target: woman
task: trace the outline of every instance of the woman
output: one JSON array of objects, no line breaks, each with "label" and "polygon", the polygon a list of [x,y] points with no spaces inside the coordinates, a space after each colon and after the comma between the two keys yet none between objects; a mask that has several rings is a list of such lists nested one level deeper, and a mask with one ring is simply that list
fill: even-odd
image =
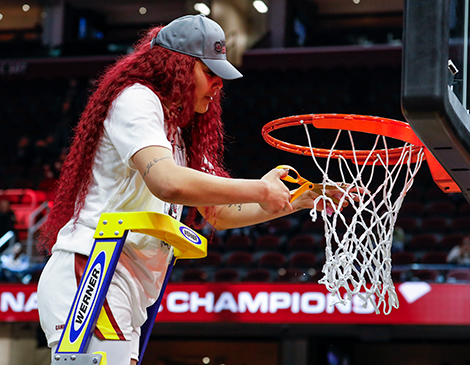
[{"label": "woman", "polygon": [[[123,211],[151,211],[168,214],[179,220],[183,205],[194,207],[218,230],[255,224],[279,217],[300,209],[313,207],[314,193],[308,192],[291,205],[289,191],[281,181],[288,171],[274,169],[259,180],[230,179],[222,164],[224,134],[220,118],[220,102],[223,79],[233,79],[243,76],[226,60],[224,33],[218,24],[203,16],[180,17],[165,27],[152,28],[138,43],[133,53],[122,58],[104,73],[79,122],[71,148],[62,170],[55,201],[44,230],[41,243],[52,255],[40,279],[38,290],[38,303],[41,322],[53,354],[93,242],[93,234],[102,212]],[[133,364],[137,363],[140,328],[146,318],[146,308],[154,303],[159,293],[173,251],[166,244],[152,237],[130,232],[103,306],[114,327],[110,330],[97,327],[87,352],[107,351],[109,365]]]}]

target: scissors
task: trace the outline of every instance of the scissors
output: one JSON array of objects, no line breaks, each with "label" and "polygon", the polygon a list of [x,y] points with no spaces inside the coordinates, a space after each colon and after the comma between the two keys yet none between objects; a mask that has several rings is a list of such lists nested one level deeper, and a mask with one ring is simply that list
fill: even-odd
[{"label": "scissors", "polygon": [[[299,184],[300,186],[291,196],[290,202],[293,202],[295,200],[307,190],[311,190],[319,195],[323,195],[323,188],[330,189],[337,189],[337,186],[332,185],[316,184],[309,181],[300,176],[300,174],[292,167],[288,165],[280,165],[275,168],[280,169],[286,169],[290,172],[288,173],[292,172],[296,175],[294,177],[289,174],[282,178],[282,180],[292,183]],[[335,203],[339,203],[339,199],[331,197]],[[340,184],[339,187],[344,187],[345,184]]]}]

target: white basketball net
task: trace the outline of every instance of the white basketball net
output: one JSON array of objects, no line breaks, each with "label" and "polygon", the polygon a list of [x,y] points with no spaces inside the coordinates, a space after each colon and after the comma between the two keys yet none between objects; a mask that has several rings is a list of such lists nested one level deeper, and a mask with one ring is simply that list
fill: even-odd
[{"label": "white basketball net", "polygon": [[[406,194],[411,187],[424,158],[424,148],[405,143],[398,162],[394,164],[389,163],[386,137],[378,136],[366,160],[368,164],[358,164],[352,133],[348,131],[339,131],[331,149],[333,151],[342,132],[348,134],[356,164],[349,162],[343,157],[331,158],[331,153],[326,159],[326,167],[322,169],[314,154],[306,123],[304,124],[312,157],[317,167],[322,173],[324,185],[334,185],[342,194],[339,203],[334,203],[333,199],[324,193],[315,199],[315,208],[323,201],[323,206],[329,205],[334,208],[330,215],[324,210],[320,211],[324,222],[326,243],[325,254],[325,262],[322,271],[325,275],[319,282],[325,285],[330,292],[337,298],[339,303],[346,304],[355,294],[364,301],[364,308],[371,304],[378,315],[382,303],[384,314],[390,314],[392,307],[399,308],[398,299],[391,275],[392,264],[391,259],[391,252],[393,233],[398,213]],[[335,166],[338,168],[342,181],[338,183],[329,179],[329,173]],[[380,140],[385,147],[386,153],[385,158],[376,153]],[[317,209],[312,209],[310,214],[314,222],[317,218]],[[412,150],[419,148],[415,163],[413,160]],[[372,183],[374,176],[380,178],[379,185]],[[338,209],[347,201],[349,205],[342,210]]]}]

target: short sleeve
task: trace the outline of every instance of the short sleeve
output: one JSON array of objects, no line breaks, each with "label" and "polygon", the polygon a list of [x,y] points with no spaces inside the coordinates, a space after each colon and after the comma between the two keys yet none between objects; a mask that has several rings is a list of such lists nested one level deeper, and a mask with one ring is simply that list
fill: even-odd
[{"label": "short sleeve", "polygon": [[161,102],[157,96],[148,88],[139,84],[135,84],[122,92],[114,101],[105,121],[105,130],[124,164],[133,169],[135,168],[132,162],[131,158],[135,153],[144,148],[150,146],[159,146],[172,149],[171,144],[167,137],[164,121],[164,116]]}]

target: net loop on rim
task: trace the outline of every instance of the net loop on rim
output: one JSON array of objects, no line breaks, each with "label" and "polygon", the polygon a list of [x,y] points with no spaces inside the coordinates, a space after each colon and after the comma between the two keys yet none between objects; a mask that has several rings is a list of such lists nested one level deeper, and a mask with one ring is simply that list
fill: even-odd
[{"label": "net loop on rim", "polygon": [[[387,138],[393,137],[394,132],[381,134],[380,128],[374,128],[375,140],[369,150],[357,150],[352,132],[362,128],[349,125],[346,129],[339,129],[331,149],[313,149],[308,127],[312,118],[307,120],[299,115],[296,120],[288,120],[293,125],[303,125],[308,141],[308,147],[302,147],[303,154],[311,156],[322,176],[323,192],[314,201],[315,207],[309,213],[314,222],[320,214],[324,222],[326,244],[325,251],[325,261],[322,271],[324,275],[320,280],[337,300],[336,304],[345,304],[355,296],[362,298],[364,307],[372,306],[377,314],[382,306],[384,314],[389,314],[393,308],[398,308],[399,304],[391,274],[392,268],[391,256],[393,233],[398,214],[406,194],[412,186],[415,177],[425,158],[425,147],[418,141],[406,137],[402,147],[389,149]],[[351,148],[345,153],[336,149],[340,136],[345,132]],[[335,198],[340,201],[335,203],[326,186],[335,186]],[[405,122],[391,121],[400,123],[399,128],[410,128]],[[330,176],[340,176],[341,182],[334,181]],[[317,208],[328,206],[333,209],[317,211]],[[361,116],[355,116],[355,121],[362,121]],[[364,121],[370,121],[370,117],[364,116]],[[319,157],[325,159],[319,164]]]},{"label": "net loop on rim", "polygon": [[[317,115],[304,115],[294,116],[277,119],[266,124],[262,129],[262,135],[267,143],[276,148],[284,151],[307,156],[314,154],[318,157],[325,157],[337,158],[341,156],[352,161],[354,160],[362,164],[369,154],[370,150],[356,150],[354,153],[350,150],[339,149],[315,148],[311,146],[303,146],[279,140],[271,135],[270,132],[283,128],[294,126],[301,124],[310,124],[319,129],[325,129],[348,130],[358,132],[374,134],[396,139],[409,143],[414,146],[413,151],[413,159],[415,159],[420,150],[423,145],[407,123],[391,119],[368,116],[341,114],[321,114]],[[402,147],[397,148],[377,149],[376,152],[384,157],[387,156],[391,163],[396,163],[401,155]]]}]

